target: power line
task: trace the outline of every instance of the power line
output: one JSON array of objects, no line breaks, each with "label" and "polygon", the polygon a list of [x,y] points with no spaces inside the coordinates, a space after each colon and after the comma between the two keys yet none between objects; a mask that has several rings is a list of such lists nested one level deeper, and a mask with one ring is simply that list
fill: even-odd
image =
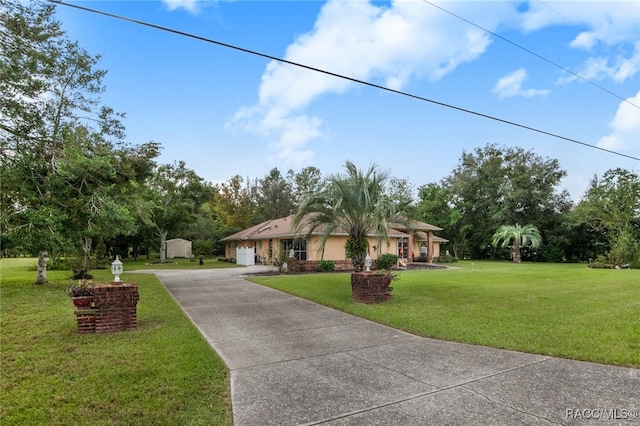
[{"label": "power line", "polygon": [[640,161],[640,158],[618,152],[566,137],[550,132],[524,125],[489,115],[409,93],[393,89],[362,80],[357,79],[277,57],[204,37],[147,22],[77,5],[65,3],[58,0],[47,0],[47,1],[84,11],[101,15],[148,27],[220,46],[298,67],[321,73],[378,89],[452,109],[485,118],[528,130],[563,140],[631,159]]},{"label": "power line", "polygon": [[639,109],[640,109],[640,106],[592,81],[544,57],[539,54],[516,43],[473,22],[427,0],[422,0],[423,2],[428,4],[459,19],[496,37],[550,64],[574,76],[579,79],[584,81],[617,98]]},{"label": "power line", "polygon": [[560,13],[555,9],[551,7],[551,6],[540,0],[538,0],[538,4],[539,3],[546,7],[550,10],[558,15],[564,19],[571,24],[575,26],[579,25],[570,19],[564,15]]}]

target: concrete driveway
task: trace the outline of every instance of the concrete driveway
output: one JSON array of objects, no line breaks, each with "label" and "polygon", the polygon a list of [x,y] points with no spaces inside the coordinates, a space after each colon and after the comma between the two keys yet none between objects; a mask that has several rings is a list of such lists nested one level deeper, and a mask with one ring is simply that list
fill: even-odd
[{"label": "concrete driveway", "polygon": [[258,271],[261,267],[190,271],[154,271],[230,369],[233,411],[235,425],[485,425],[522,425],[581,424],[637,425],[640,406],[640,370],[576,361],[422,338],[362,319],[246,281],[239,274]]}]

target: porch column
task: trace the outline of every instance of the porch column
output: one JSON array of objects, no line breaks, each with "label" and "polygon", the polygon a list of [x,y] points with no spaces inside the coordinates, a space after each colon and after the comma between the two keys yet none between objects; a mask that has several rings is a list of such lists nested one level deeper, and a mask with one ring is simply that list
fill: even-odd
[{"label": "porch column", "polygon": [[409,232],[408,243],[408,249],[409,253],[407,253],[407,263],[412,263],[414,255],[414,241],[413,234]]},{"label": "porch column", "polygon": [[434,252],[433,245],[433,233],[432,231],[428,231],[427,235],[428,259],[427,259],[429,263],[433,263],[434,256],[433,255],[433,250]]}]

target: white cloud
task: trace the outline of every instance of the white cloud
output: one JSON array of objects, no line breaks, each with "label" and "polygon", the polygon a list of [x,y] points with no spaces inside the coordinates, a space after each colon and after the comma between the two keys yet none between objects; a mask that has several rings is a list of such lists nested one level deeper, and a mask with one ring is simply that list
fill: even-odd
[{"label": "white cloud", "polygon": [[640,152],[640,110],[635,105],[640,105],[640,91],[635,96],[627,99],[628,102],[621,102],[614,118],[608,125],[613,129],[610,134],[601,138],[597,144],[599,147],[614,150],[623,150],[630,149],[635,151],[636,153]]},{"label": "white cloud", "polygon": [[[640,71],[640,42],[636,42],[633,47],[633,53],[629,58],[622,55],[617,55],[611,62],[608,58],[602,57],[592,57],[585,61],[578,69],[575,73],[588,80],[593,81],[600,81],[606,78],[610,78],[617,83],[621,83],[631,78]],[[572,82],[579,78],[574,75],[569,75],[558,79],[558,84],[564,84]]]},{"label": "white cloud", "polygon": [[[443,12],[422,2],[410,1],[393,1],[390,6],[378,6],[365,1],[330,0],[323,6],[311,31],[298,37],[286,50],[284,59],[361,80],[371,81],[396,90],[403,89],[418,77],[425,77],[432,81],[440,80],[453,71],[461,64],[475,60],[484,53],[491,42],[486,33],[454,18],[443,20]],[[321,95],[345,93],[355,85],[350,81],[289,65],[272,61],[263,72],[257,105],[243,108],[235,116],[233,123],[263,134],[277,135],[278,142],[274,146],[280,150],[279,157],[309,158],[305,145],[312,139],[324,136],[326,132],[322,130],[322,120],[316,117],[301,116],[300,112]],[[487,28],[494,28],[497,23],[493,14],[486,12],[489,7],[501,16],[514,13],[513,5],[501,2],[477,4],[453,2],[446,5],[449,10],[469,16]]]},{"label": "white cloud", "polygon": [[546,96],[549,92],[548,90],[528,89],[522,89],[523,82],[527,79],[527,71],[521,68],[500,78],[493,89],[493,93],[497,95],[501,99],[518,96],[521,96],[529,98],[537,96]]},{"label": "white cloud", "polygon": [[176,10],[181,8],[186,10],[192,14],[197,14],[200,9],[199,0],[161,0],[167,6],[170,11]]},{"label": "white cloud", "polygon": [[[608,78],[620,83],[634,76],[640,69],[640,17],[637,1],[633,0],[589,2],[572,0],[561,1],[529,2],[530,10],[522,15],[522,28],[526,31],[536,31],[551,25],[562,25],[588,27],[586,31],[581,31],[568,45],[573,48],[595,52],[594,48],[599,45],[603,46],[604,53],[596,54],[576,67],[575,73],[589,80],[598,81]],[[558,80],[559,85],[578,80],[572,74]],[[609,55],[613,48],[619,53],[611,60]]]},{"label": "white cloud", "polygon": [[571,47],[580,49],[589,50],[596,44],[597,40],[596,36],[591,32],[581,32],[570,44]]},{"label": "white cloud", "polygon": [[[591,36],[603,43],[610,45],[636,40],[640,31],[638,27],[638,5],[636,0],[606,1],[563,0],[559,1],[529,2],[529,10],[521,15],[521,26],[526,31],[536,31],[554,25],[586,26]],[[581,32],[576,38],[584,37]]]},{"label": "white cloud", "polygon": [[[313,28],[300,36],[286,48],[284,59],[402,91],[418,81],[436,82],[445,78],[463,64],[475,61],[486,52],[492,41],[488,34],[422,1],[393,0],[387,5],[361,0],[353,1],[329,0],[321,8]],[[514,29],[532,32],[551,26],[579,27],[569,45],[577,49],[618,54],[615,58],[595,56],[577,67],[579,74],[593,80],[610,78],[620,83],[635,75],[640,68],[640,31],[636,1],[590,2],[570,1],[528,2],[524,12],[522,2],[459,2],[439,2],[442,7],[491,31]],[[257,103],[240,109],[229,125],[255,132],[274,141],[271,145],[277,158],[293,162],[308,161],[312,155],[308,147],[310,140],[326,137],[323,121],[307,110],[318,97],[344,94],[356,85],[352,82],[272,60],[263,72]],[[528,72],[522,69],[501,77],[494,88],[494,93],[501,99],[514,96],[531,97],[546,96],[550,91],[523,87]],[[563,84],[572,81],[575,77],[571,76],[557,81]]]}]

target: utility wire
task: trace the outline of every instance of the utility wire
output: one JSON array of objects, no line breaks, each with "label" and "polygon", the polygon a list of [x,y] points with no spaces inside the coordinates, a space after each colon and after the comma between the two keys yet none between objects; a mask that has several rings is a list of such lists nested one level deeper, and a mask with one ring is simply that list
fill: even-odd
[{"label": "utility wire", "polygon": [[636,157],[604,148],[549,132],[503,119],[493,116],[445,103],[420,96],[386,87],[376,84],[306,65],[237,46],[196,35],[139,20],[118,15],[103,11],[63,2],[59,0],[47,0],[49,2],[117,19],[186,37],[206,42],[261,57],[317,72],[389,92],[430,103],[474,115],[514,126],[563,140],[624,157],[634,160],[640,161],[640,157]]},{"label": "utility wire", "polygon": [[540,0],[538,0],[538,4],[539,3],[546,7],[550,10],[557,14],[557,15],[561,17],[571,24],[575,26],[579,25],[564,15],[560,13],[555,9],[550,6],[544,2]]},{"label": "utility wire", "polygon": [[427,0],[421,0],[424,2],[463,21],[492,35],[532,55],[572,75],[579,79],[584,81],[635,107],[640,109],[640,106],[594,82],[544,57],[539,54],[516,43],[469,20]]}]

